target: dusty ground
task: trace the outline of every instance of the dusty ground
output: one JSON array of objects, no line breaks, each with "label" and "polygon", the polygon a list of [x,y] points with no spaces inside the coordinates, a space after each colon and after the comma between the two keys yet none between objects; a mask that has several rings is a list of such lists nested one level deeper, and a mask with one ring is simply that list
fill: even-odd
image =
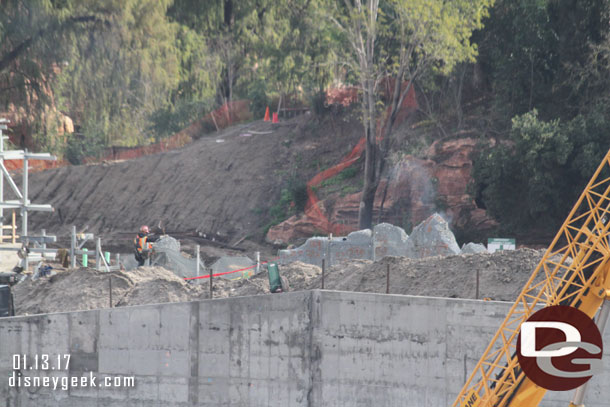
[{"label": "dusty ground", "polygon": [[[325,289],[351,291],[385,293],[387,264],[390,264],[390,293],[397,294],[463,298],[475,298],[475,286],[477,269],[480,274],[480,298],[511,301],[516,298],[542,256],[543,252],[529,249],[521,249],[516,251],[437,257],[417,260],[389,257],[377,262],[365,260],[354,260],[334,266],[325,274]],[[110,306],[109,279],[112,279],[112,306],[122,306],[169,302],[195,301],[209,298],[209,280],[203,280],[202,284],[187,283],[164,268],[142,268],[132,272],[99,272],[89,269],[61,272],[54,276],[25,281],[14,286],[14,294],[18,315],[105,308]],[[214,279],[214,298],[236,296],[269,294],[269,285],[266,271],[247,280],[230,281],[219,278]],[[321,288],[321,269],[316,266],[297,262],[281,267],[281,274],[288,279],[291,291]]]},{"label": "dusty ground", "polygon": [[100,233],[100,237],[116,246],[130,247],[130,240],[141,224],[154,224],[163,219],[167,233],[189,235],[199,232],[207,239],[225,243],[235,242],[244,237],[260,238],[266,224],[270,221],[269,209],[279,199],[281,190],[296,179],[304,182],[319,171],[335,163],[352,148],[362,135],[357,118],[347,122],[342,118],[328,117],[323,124],[318,124],[307,115],[274,125],[260,121],[238,126],[206,136],[181,149],[128,161],[97,165],[68,167],[32,174],[30,178],[30,199],[36,203],[51,203],[57,210],[53,213],[34,213],[30,215],[30,229],[52,231],[67,243],[71,224],[81,228],[87,225],[89,232]]},{"label": "dusty ground", "polygon": [[[459,298],[476,298],[476,275],[478,269],[480,277],[479,297],[497,300],[512,301],[517,297],[543,255],[543,251],[522,249],[502,252],[416,259],[388,257],[376,262],[368,260],[351,260],[332,267],[325,275],[325,289],[347,291],[385,293],[387,265],[390,264],[390,293],[397,294]],[[321,288],[321,271],[319,267],[298,262],[281,268],[281,274],[288,278],[291,290],[303,290]],[[264,272],[243,282],[238,282],[227,291],[220,291],[217,296],[250,295],[268,293],[269,288],[268,279]]]}]

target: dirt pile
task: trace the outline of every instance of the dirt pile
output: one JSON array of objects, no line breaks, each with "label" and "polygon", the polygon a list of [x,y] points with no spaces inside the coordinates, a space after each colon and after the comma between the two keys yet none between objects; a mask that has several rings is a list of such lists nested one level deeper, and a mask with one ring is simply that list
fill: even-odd
[{"label": "dirt pile", "polygon": [[[388,263],[390,267],[390,293],[395,294],[445,297],[456,298],[476,298],[476,275],[479,270],[480,282],[479,297],[512,302],[518,295],[542,257],[543,252],[529,249],[521,249],[514,251],[504,251],[493,253],[467,254],[443,257],[438,256],[421,259],[411,259],[403,257],[387,257],[377,262],[366,260],[350,260],[331,267],[325,275],[325,289],[335,290],[382,293],[386,293],[386,274]],[[295,262],[281,268],[281,274],[288,279],[291,291],[314,289],[321,289],[321,268],[300,262]],[[214,292],[216,297],[266,294],[270,292],[266,273],[261,273],[247,280],[236,282]]]},{"label": "dirt pile", "polygon": [[[399,257],[387,257],[377,262],[366,260],[352,260],[335,265],[325,274],[325,289],[333,290],[386,293],[386,269],[390,265],[390,293],[395,294],[459,298],[475,298],[476,273],[480,273],[480,298],[490,298],[495,300],[514,301],[543,255],[542,251],[521,249],[514,251],[503,251],[492,254],[484,253],[414,259]],[[204,280],[200,283],[188,283],[168,270],[158,267],[147,267],[128,272],[100,272],[89,269],[61,272],[53,276],[25,281],[14,286],[15,303],[18,315],[94,309],[109,307],[109,279],[112,279],[113,306],[124,306],[171,302],[195,301],[209,298],[209,280]],[[268,273],[262,272],[246,280],[231,281],[218,278],[213,280],[214,298],[269,294]],[[291,291],[321,289],[321,268],[300,261],[281,267],[281,274],[288,279]]]},{"label": "dirt pile", "polygon": [[[528,249],[521,249],[514,251],[504,251],[493,253],[466,254],[444,257],[433,257],[422,259],[412,259],[401,257],[387,257],[376,263],[366,260],[352,260],[332,268],[325,278],[325,288],[335,290],[385,293],[387,265],[390,265],[390,293],[395,294],[457,298],[475,298],[477,270],[480,276],[480,298],[490,298],[494,300],[514,301],[538,264],[544,252]],[[319,278],[311,283],[320,287],[321,283]]]},{"label": "dirt pile", "polygon": [[[266,272],[262,272],[248,279],[231,282],[217,286],[214,281],[214,297],[224,297],[269,294],[270,292],[268,276]],[[320,288],[316,284],[317,279],[321,276],[321,271],[320,267],[301,262],[294,262],[285,266],[281,266],[281,275],[288,279],[291,291],[305,290],[313,288]]]},{"label": "dirt pile", "polygon": [[112,278],[113,299],[118,300],[133,288],[133,282],[123,273],[118,272],[104,273],[89,269],[80,269],[78,270],[60,272],[52,276],[39,278],[35,280],[28,279],[14,286],[13,291],[16,314],[20,315],[104,308],[109,307],[109,286],[108,279]]},{"label": "dirt pile", "polygon": [[112,300],[113,306],[137,305],[170,302],[191,301],[199,298],[200,289],[190,285],[170,271],[160,267],[144,267],[130,272],[102,272],[91,269],[82,269],[60,272],[52,276],[26,280],[14,286],[13,292],[17,314],[20,315],[108,308],[110,304],[110,279],[112,283]]}]

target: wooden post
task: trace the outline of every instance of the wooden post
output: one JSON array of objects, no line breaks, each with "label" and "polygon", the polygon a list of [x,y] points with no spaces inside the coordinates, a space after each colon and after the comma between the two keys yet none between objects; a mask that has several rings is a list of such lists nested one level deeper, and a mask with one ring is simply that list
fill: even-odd
[{"label": "wooden post", "polygon": [[387,266],[386,275],[386,294],[389,294],[390,274],[390,265],[388,262]]},{"label": "wooden post", "polygon": [[15,210],[13,210],[12,213],[12,243],[15,244],[16,242],[16,217]]},{"label": "wooden post", "polygon": [[109,276],[109,304],[111,309],[113,307],[112,294],[112,287],[111,276]]},{"label": "wooden post", "polygon": [[213,297],[213,269],[210,269],[209,274],[209,281],[210,299],[214,298]]},{"label": "wooden post", "polygon": [[321,289],[324,289],[325,287],[325,259],[322,259],[322,270],[321,285]]},{"label": "wooden post", "polygon": [[196,255],[195,253],[196,261],[196,276],[199,277],[200,275],[200,245],[196,245]]},{"label": "wooden post", "polygon": [[480,290],[480,271],[481,270],[477,269],[476,274],[476,289],[475,298],[478,299],[479,299],[480,293],[479,288]]}]

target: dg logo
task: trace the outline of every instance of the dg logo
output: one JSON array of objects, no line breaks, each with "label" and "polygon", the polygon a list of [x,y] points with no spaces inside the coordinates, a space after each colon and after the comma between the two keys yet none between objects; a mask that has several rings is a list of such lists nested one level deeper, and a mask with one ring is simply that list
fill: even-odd
[{"label": "dg logo", "polygon": [[551,306],[543,309],[533,314],[526,322],[522,323],[517,345],[517,354],[520,365],[527,377],[539,386],[551,391],[564,391],[574,389],[584,384],[595,374],[602,370],[602,358],[603,350],[602,337],[594,321],[583,312],[575,308],[567,306]]}]

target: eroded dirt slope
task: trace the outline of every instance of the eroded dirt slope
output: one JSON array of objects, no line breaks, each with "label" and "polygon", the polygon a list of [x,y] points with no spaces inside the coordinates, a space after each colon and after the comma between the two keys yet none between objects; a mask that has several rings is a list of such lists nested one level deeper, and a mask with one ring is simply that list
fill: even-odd
[{"label": "eroded dirt slope", "polygon": [[30,229],[37,230],[44,228],[58,235],[67,236],[71,224],[80,227],[88,225],[90,231],[102,233],[103,237],[117,236],[124,232],[127,240],[142,223],[155,224],[162,219],[168,232],[188,232],[197,230],[208,235],[218,234],[215,239],[228,241],[258,234],[269,221],[268,209],[279,199],[281,189],[294,177],[303,181],[335,162],[355,145],[361,136],[360,125],[354,120],[347,122],[330,118],[322,125],[316,125],[308,114],[276,125],[260,121],[233,127],[222,132],[206,136],[182,149],[129,161],[87,166],[68,167],[32,174],[30,178],[30,196],[33,203],[51,203],[56,209],[55,214],[39,213],[30,216]]}]

